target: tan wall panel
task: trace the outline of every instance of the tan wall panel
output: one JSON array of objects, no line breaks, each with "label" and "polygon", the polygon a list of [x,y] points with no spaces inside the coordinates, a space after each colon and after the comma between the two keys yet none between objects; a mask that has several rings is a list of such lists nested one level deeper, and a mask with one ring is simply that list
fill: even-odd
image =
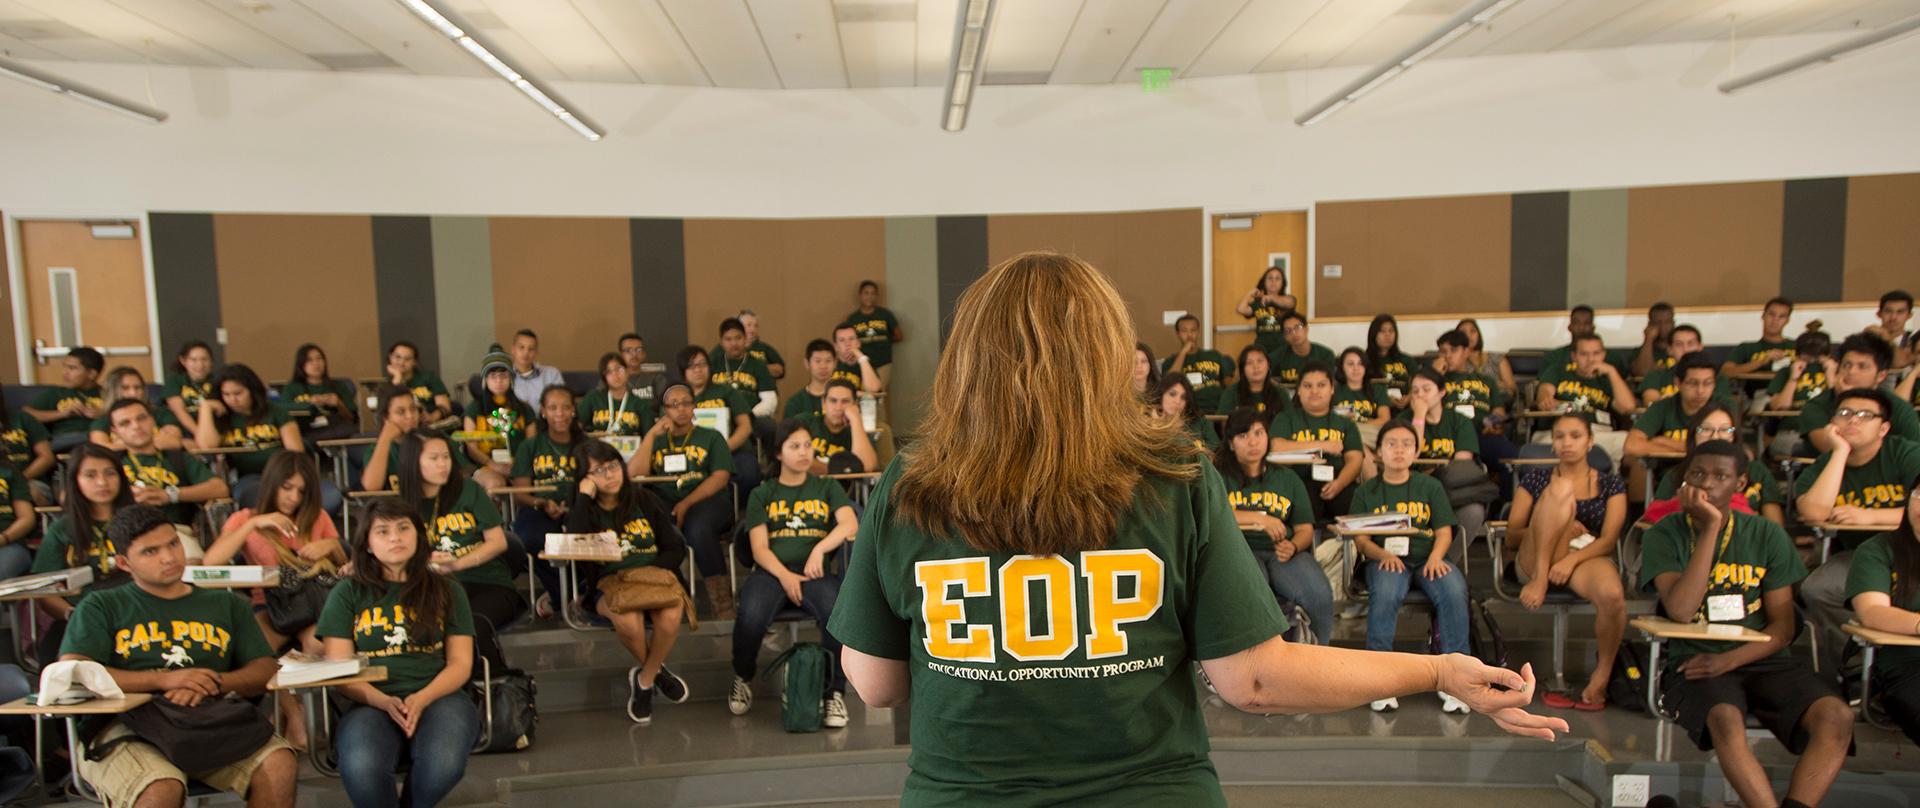
[{"label": "tan wall panel", "polygon": [[1319,302],[1314,309],[1316,316],[1370,316],[1378,313],[1415,314],[1479,310],[1500,311],[1509,307],[1511,256],[1511,196],[1505,195],[1323,203],[1316,207],[1316,271],[1329,264],[1342,266],[1342,277],[1314,279]]},{"label": "tan wall panel", "polygon": [[214,230],[222,323],[228,334],[226,361],[250,365],[267,383],[285,381],[292,367],[294,348],[307,341],[320,345],[328,354],[331,374],[357,379],[378,375],[382,366],[370,216],[214,214]]},{"label": "tan wall panel", "polygon": [[[1253,322],[1236,314],[1235,308],[1264,273],[1271,253],[1290,253],[1292,263],[1287,289],[1294,295],[1303,311],[1308,305],[1305,280],[1306,276],[1307,214],[1303,211],[1262,213],[1252,218],[1253,228],[1244,230],[1219,230],[1217,215],[1211,225],[1215,325],[1247,326]],[[1216,349],[1233,356],[1254,340],[1253,332],[1216,333],[1214,345]]]},{"label": "tan wall panel", "polygon": [[1138,339],[1151,347],[1158,358],[1170,355],[1178,345],[1172,328],[1162,323],[1162,311],[1184,310],[1198,316],[1202,307],[1201,270],[1203,222],[1198,208],[1124,213],[1014,215],[989,217],[989,263],[996,264],[1024,251],[1048,249],[1077,256],[1105,272],[1131,310]]},{"label": "tan wall panel", "polygon": [[1761,304],[1779,293],[1784,205],[1784,181],[1639,188],[1629,189],[1628,221],[1627,307],[1641,308],[1662,300],[1677,306],[1744,304]]},{"label": "tan wall panel", "polygon": [[1849,178],[1843,288],[1844,300],[1877,301],[1880,295],[1892,289],[1903,288],[1911,292],[1920,292],[1920,225],[1920,182],[1920,173]]},{"label": "tan wall panel", "polygon": [[[618,218],[495,217],[489,221],[496,338],[506,347],[517,330],[528,327],[540,336],[540,362],[566,371],[592,370],[599,356],[615,349],[617,336],[633,329],[633,273],[628,219]],[[448,378],[462,379],[479,370],[480,356],[442,358]]]}]

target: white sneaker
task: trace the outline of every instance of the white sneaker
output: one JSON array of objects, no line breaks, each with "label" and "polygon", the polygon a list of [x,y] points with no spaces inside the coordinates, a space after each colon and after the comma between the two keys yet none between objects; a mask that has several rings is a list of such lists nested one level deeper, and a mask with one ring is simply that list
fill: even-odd
[{"label": "white sneaker", "polygon": [[546,593],[542,593],[536,601],[535,608],[536,616],[540,618],[549,618],[554,617],[553,600],[550,594]]},{"label": "white sneaker", "polygon": [[1455,713],[1466,714],[1471,712],[1469,706],[1465,703],[1447,693],[1441,692],[1443,702],[1442,707],[1443,713]]},{"label": "white sneaker", "polygon": [[1375,712],[1391,712],[1398,709],[1398,705],[1397,698],[1389,698],[1375,701],[1370,704],[1370,708]]},{"label": "white sneaker", "polygon": [[845,728],[848,724],[848,714],[842,693],[835,692],[830,694],[823,702],[823,711],[822,726],[829,728]]},{"label": "white sneaker", "polygon": [[750,708],[753,700],[753,696],[749,683],[745,680],[736,675],[733,679],[731,690],[727,700],[730,712],[734,715],[744,715]]}]

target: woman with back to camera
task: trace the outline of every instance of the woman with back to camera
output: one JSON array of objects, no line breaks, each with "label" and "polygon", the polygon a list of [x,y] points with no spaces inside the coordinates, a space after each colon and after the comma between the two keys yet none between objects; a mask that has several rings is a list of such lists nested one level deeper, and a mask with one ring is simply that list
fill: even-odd
[{"label": "woman with back to camera", "polygon": [[[845,644],[844,664],[857,692],[874,707],[912,703],[912,752],[902,805],[1162,804],[1224,806],[1189,663],[1197,659],[1227,702],[1260,712],[1325,712],[1438,687],[1456,695],[1512,731],[1548,738],[1567,724],[1522,711],[1534,692],[1532,675],[1490,668],[1464,655],[1433,657],[1289,644],[1279,637],[1287,626],[1240,533],[1218,476],[1176,424],[1143,414],[1126,388],[1133,328],[1124,304],[1099,272],[1081,261],[1051,253],[1027,253],[996,266],[968,290],[958,307],[919,440],[891,466],[873,495],[829,629]],[[1039,577],[1051,582],[1047,605],[1029,601],[1027,581]],[[1101,673],[1088,679],[1053,676],[1064,671]],[[1065,607],[1067,597],[1086,598],[1085,610]]]}]

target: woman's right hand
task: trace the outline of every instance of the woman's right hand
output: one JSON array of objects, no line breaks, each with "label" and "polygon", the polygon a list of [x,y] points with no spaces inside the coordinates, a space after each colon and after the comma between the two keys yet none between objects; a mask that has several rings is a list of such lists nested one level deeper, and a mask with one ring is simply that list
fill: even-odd
[{"label": "woman's right hand", "polygon": [[403,373],[394,365],[390,364],[384,369],[390,382],[397,387],[403,385]]},{"label": "woman's right hand", "polygon": [[671,426],[670,420],[664,416],[657,419],[647,432],[647,436],[652,437],[658,437],[666,434]]},{"label": "woman's right hand", "polygon": [[793,605],[797,606],[801,604],[802,600],[801,584],[803,579],[799,576],[783,570],[777,576],[786,595]]},{"label": "woman's right hand", "polygon": [[577,487],[578,493],[591,498],[596,496],[597,492],[597,486],[591,477],[582,480]]},{"label": "woman's right hand", "polygon": [[394,422],[390,420],[383,423],[378,438],[388,440],[395,443],[400,442],[404,437],[404,431]]},{"label": "woman's right hand", "polygon": [[255,514],[248,522],[252,529],[262,532],[276,532],[286,537],[292,537],[296,535],[296,527],[292,520],[284,514],[276,513]]},{"label": "woman's right hand", "polygon": [[1288,538],[1289,532],[1287,526],[1281,521],[1265,513],[1254,516],[1253,523],[1273,541],[1277,543],[1284,541]]},{"label": "woman's right hand", "polygon": [[226,407],[222,401],[216,398],[208,397],[201,402],[201,407],[202,411],[211,413],[213,416],[218,417],[226,415],[228,411]]},{"label": "woman's right hand", "polygon": [[1376,564],[1385,572],[1399,573],[1405,571],[1406,567],[1403,561],[1400,557],[1389,554],[1382,551],[1382,557],[1375,560]]},{"label": "woman's right hand", "polygon": [[[1524,710],[1537,692],[1537,684],[1530,663],[1517,672],[1487,665],[1466,654],[1448,654],[1438,658],[1437,689],[1457,698],[1474,710],[1493,718],[1500,727],[1510,733],[1552,741],[1556,732],[1569,732],[1568,723],[1563,719],[1531,715]],[[1496,684],[1505,690],[1495,689]]]},{"label": "woman's right hand", "polygon": [[408,708],[405,701],[393,696],[382,694],[383,702],[377,705],[381,709],[387,713],[403,730],[409,726]]}]

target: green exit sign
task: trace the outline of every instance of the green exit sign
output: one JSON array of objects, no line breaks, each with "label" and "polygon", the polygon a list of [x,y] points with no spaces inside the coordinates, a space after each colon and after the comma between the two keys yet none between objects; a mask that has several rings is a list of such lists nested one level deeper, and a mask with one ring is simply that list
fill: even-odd
[{"label": "green exit sign", "polygon": [[1172,68],[1145,68],[1140,70],[1143,91],[1156,92],[1169,90],[1172,78]]}]

